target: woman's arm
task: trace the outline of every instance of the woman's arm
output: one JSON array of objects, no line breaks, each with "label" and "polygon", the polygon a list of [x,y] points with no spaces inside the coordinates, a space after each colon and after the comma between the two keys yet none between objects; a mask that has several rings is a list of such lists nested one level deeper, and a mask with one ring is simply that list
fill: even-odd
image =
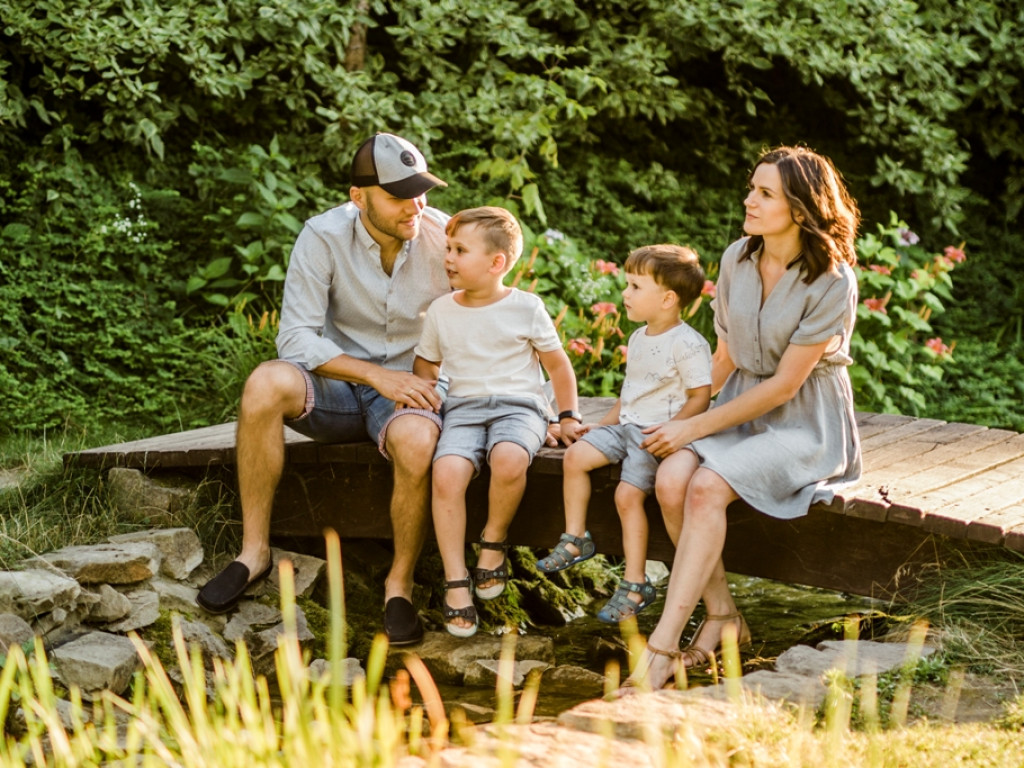
[{"label": "woman's arm", "polygon": [[711,394],[714,395],[720,391],[725,382],[728,377],[736,367],[729,353],[728,344],[723,338],[719,337],[717,341],[716,349],[712,357],[712,381]]},{"label": "woman's arm", "polygon": [[[732,400],[683,421],[671,421],[645,431],[649,435],[641,446],[660,458],[670,455],[693,441],[747,422],[765,414],[793,398],[829,346],[829,340],[818,344],[806,346],[790,344],[784,353],[774,375],[758,384]],[[718,384],[715,374],[719,362],[717,349],[713,366],[713,383]]]}]

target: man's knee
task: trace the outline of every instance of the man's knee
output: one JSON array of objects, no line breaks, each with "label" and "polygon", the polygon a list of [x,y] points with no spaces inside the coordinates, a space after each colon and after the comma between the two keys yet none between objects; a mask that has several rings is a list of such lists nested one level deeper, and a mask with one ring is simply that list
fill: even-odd
[{"label": "man's knee", "polygon": [[396,466],[396,470],[411,472],[424,475],[429,471],[439,435],[438,427],[428,419],[421,416],[412,414],[395,420],[388,426],[386,438],[386,448]]},{"label": "man's knee", "polygon": [[273,412],[289,417],[296,417],[301,414],[306,396],[306,386],[304,376],[294,365],[281,361],[267,361],[256,367],[246,381],[241,398],[241,412],[251,414]]}]

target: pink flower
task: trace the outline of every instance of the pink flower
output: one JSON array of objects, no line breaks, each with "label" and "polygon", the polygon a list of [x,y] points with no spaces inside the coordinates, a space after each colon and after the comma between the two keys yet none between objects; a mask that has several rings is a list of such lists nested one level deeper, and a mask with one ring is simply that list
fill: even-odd
[{"label": "pink flower", "polygon": [[588,339],[580,337],[569,340],[567,347],[569,352],[581,357],[586,354],[593,351],[593,348]]},{"label": "pink flower", "polygon": [[937,255],[934,259],[935,264],[941,271],[950,271],[955,265],[953,260],[943,255]]},{"label": "pink flower", "polygon": [[891,268],[881,265],[873,264],[869,265],[869,269],[878,273],[886,276],[891,275]]},{"label": "pink flower", "polygon": [[883,314],[887,314],[886,305],[887,301],[885,299],[871,298],[863,299],[863,303],[871,312],[879,312]]},{"label": "pink flower", "polygon": [[941,337],[936,337],[926,341],[925,346],[931,350],[939,357],[945,357],[951,354],[953,348],[943,343]]},{"label": "pink flower", "polygon": [[618,310],[615,304],[610,302],[598,302],[591,306],[591,311],[600,318],[606,315],[617,313]]},{"label": "pink flower", "polygon": [[702,296],[707,296],[711,298],[715,298],[716,294],[716,284],[710,280],[706,280],[703,285],[701,293]]},{"label": "pink flower", "polygon": [[602,274],[616,275],[620,272],[618,264],[600,259],[598,259],[593,264],[595,269]]},{"label": "pink flower", "polygon": [[616,353],[620,355],[624,363],[628,359],[628,347],[625,345],[620,345],[616,347]]},{"label": "pink flower", "polygon": [[952,246],[947,246],[944,250],[945,257],[955,263],[962,263],[966,258],[965,254],[962,249]]}]

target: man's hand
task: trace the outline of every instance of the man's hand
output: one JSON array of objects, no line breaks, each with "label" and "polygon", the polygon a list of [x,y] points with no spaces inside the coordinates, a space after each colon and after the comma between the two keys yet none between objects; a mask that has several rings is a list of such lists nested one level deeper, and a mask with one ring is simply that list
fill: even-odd
[{"label": "man's hand", "polygon": [[435,388],[436,380],[429,380],[421,378],[410,372],[396,371],[381,369],[381,373],[376,377],[373,383],[374,388],[384,396],[396,403],[396,408],[411,407],[440,412],[442,402]]}]

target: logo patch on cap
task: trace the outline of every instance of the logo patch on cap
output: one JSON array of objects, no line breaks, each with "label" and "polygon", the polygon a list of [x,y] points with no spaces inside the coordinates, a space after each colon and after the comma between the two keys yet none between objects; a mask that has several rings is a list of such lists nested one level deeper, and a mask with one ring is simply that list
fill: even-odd
[{"label": "logo patch on cap", "polygon": [[400,157],[400,161],[405,165],[411,167],[415,166],[416,162],[415,158],[411,152],[406,150],[401,152]]}]

